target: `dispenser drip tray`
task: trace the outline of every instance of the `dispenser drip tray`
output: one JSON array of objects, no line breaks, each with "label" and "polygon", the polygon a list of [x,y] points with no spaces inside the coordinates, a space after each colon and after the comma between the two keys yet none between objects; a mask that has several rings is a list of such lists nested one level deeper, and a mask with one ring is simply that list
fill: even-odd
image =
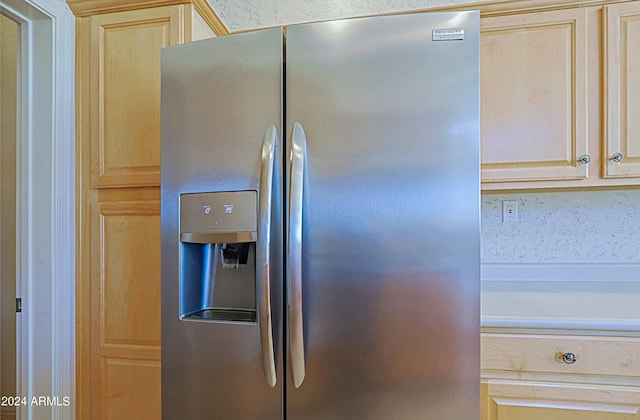
[{"label": "dispenser drip tray", "polygon": [[223,321],[242,322],[256,322],[256,312],[251,310],[229,309],[203,309],[185,315],[184,318],[189,318],[195,320]]}]

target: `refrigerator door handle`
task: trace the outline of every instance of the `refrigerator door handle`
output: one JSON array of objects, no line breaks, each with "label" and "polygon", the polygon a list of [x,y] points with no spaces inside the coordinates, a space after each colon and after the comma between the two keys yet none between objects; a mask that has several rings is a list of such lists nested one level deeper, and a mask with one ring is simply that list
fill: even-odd
[{"label": "refrigerator door handle", "polygon": [[288,250],[289,272],[287,277],[289,281],[289,334],[292,375],[295,388],[300,388],[305,377],[305,364],[302,303],[302,217],[304,173],[306,150],[306,137],[301,123],[295,122],[293,128],[291,148],[291,170],[289,208]]},{"label": "refrigerator door handle", "polygon": [[274,159],[277,147],[277,130],[272,124],[267,130],[263,141],[258,216],[258,228],[256,258],[256,288],[258,302],[260,335],[264,371],[267,383],[270,387],[276,386],[276,375],[270,295],[269,262],[270,250],[272,185],[273,181]]}]

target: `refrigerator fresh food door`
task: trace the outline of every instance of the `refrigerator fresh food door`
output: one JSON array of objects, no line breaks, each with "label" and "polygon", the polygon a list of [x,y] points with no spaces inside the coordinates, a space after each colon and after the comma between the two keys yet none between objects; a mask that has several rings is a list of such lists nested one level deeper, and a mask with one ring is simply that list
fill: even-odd
[{"label": "refrigerator fresh food door", "polygon": [[282,28],[189,43],[164,49],[162,55],[162,383],[162,413],[164,419],[281,419],[283,415],[283,296],[282,147],[282,119],[283,59]]},{"label": "refrigerator fresh food door", "polygon": [[[289,207],[290,262],[300,260],[299,265],[288,270],[301,272],[299,286],[295,274],[289,277],[289,321],[286,419],[471,419],[479,417],[479,17],[477,11],[376,17],[287,27],[286,50],[286,140],[304,134],[306,151],[298,139],[289,155],[298,161],[293,170],[289,168],[291,197]],[[297,191],[301,184],[301,204],[295,206]]]}]

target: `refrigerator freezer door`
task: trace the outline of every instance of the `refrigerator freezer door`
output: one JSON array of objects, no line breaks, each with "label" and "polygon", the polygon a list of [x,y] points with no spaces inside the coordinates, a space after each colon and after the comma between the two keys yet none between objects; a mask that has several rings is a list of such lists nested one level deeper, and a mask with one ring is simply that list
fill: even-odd
[{"label": "refrigerator freezer door", "polygon": [[471,419],[479,417],[479,16],[477,11],[378,17],[295,26],[287,28],[286,128],[289,141],[296,121],[304,127],[307,144],[303,190],[302,235],[302,298],[305,357],[305,376],[301,386],[295,389],[290,374],[287,380],[287,419]]},{"label": "refrigerator freezer door", "polygon": [[[252,33],[195,42],[165,49],[162,55],[162,391],[162,413],[164,419],[282,419],[283,380],[283,324],[282,305],[283,261],[282,190],[281,159],[275,148],[275,132],[281,132],[282,120],[283,58],[282,30],[278,28]],[[228,321],[223,317],[199,320],[180,318],[180,280],[185,272],[198,273],[199,267],[193,267],[208,258],[196,256],[198,247],[207,247],[180,237],[179,212],[180,195],[211,193],[219,198],[221,192],[234,197],[239,194],[258,196],[253,201],[257,238],[243,239],[255,248],[255,268],[250,264],[218,264],[217,271],[255,270],[255,284],[242,290],[255,305],[258,319],[235,319]],[[218,232],[224,218],[233,217],[240,208],[227,202],[206,203],[195,209],[201,211],[201,218],[210,220],[210,234],[201,237],[224,238],[228,232]],[[219,289],[211,285],[203,294],[214,294],[210,301],[214,302]],[[226,314],[229,308],[220,307],[208,312]],[[186,247],[195,256],[188,261],[184,261]],[[270,172],[270,158],[275,163]],[[229,281],[228,290],[235,286]],[[226,257],[223,251],[218,259]],[[269,206],[272,213],[265,214]]]}]

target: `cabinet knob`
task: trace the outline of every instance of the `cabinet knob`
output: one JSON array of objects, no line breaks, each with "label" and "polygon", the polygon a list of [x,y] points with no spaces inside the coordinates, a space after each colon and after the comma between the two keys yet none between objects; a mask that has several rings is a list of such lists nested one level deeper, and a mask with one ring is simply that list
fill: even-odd
[{"label": "cabinet knob", "polygon": [[623,161],[621,160],[625,157],[620,153],[616,153],[612,155],[611,160],[612,160],[617,163]]},{"label": "cabinet knob", "polygon": [[574,353],[569,352],[565,352],[567,353],[562,354],[562,361],[567,364],[574,364],[577,360],[577,359]]},{"label": "cabinet knob", "polygon": [[588,155],[583,155],[578,159],[580,163],[584,164],[588,164],[590,161],[590,156]]}]

